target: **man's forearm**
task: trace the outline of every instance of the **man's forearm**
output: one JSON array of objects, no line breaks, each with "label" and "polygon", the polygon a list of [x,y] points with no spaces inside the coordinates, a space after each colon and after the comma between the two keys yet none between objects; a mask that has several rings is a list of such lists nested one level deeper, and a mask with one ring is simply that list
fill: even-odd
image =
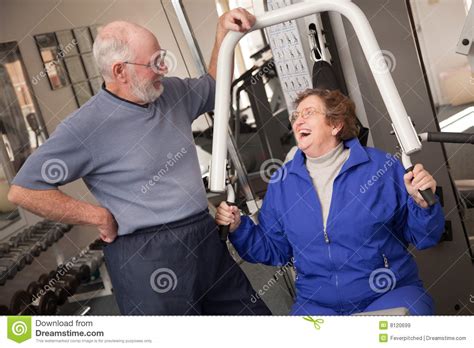
[{"label": "man's forearm", "polygon": [[225,36],[225,33],[223,33],[218,30],[216,36],[215,42],[213,48],[209,65],[208,70],[209,75],[211,75],[214,79],[215,81],[217,74],[217,64],[220,47]]},{"label": "man's forearm", "polygon": [[77,200],[69,196],[58,190],[33,190],[13,185],[9,193],[8,199],[12,202],[35,214],[54,221],[58,221],[73,224],[100,225],[103,221],[105,213],[105,209],[82,201]]}]

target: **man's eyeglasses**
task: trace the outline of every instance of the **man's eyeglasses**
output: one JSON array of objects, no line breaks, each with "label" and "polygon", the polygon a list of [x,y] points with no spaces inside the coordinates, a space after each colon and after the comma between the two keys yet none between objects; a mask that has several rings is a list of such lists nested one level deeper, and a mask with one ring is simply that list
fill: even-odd
[{"label": "man's eyeglasses", "polygon": [[313,107],[308,107],[299,112],[295,111],[291,114],[290,121],[293,125],[300,116],[304,119],[307,119],[316,115],[317,114],[327,115],[327,113],[319,110]]},{"label": "man's eyeglasses", "polygon": [[126,64],[144,66],[152,69],[157,73],[162,72],[166,70],[165,59],[167,52],[168,51],[164,49],[160,49],[154,54],[153,55],[150,60],[150,63],[146,64],[141,63],[137,63],[126,61],[123,63]]}]

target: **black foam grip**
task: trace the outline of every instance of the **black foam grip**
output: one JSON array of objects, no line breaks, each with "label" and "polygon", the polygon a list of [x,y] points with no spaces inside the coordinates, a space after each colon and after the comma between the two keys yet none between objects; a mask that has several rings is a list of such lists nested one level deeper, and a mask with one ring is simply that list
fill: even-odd
[{"label": "black foam grip", "polygon": [[[437,203],[437,199],[435,195],[431,189],[429,188],[424,190],[419,190],[419,192],[425,201],[427,202],[428,206],[432,206]],[[414,166],[409,167],[411,168],[406,169],[406,173],[407,173],[413,170]]]},{"label": "black foam grip", "polygon": [[[227,240],[230,230],[230,225],[219,225],[219,235],[221,240],[225,242]],[[230,202],[225,202],[230,206],[234,206],[237,204]]]},{"label": "black foam grip", "polygon": [[430,206],[432,206],[437,203],[437,199],[435,195],[432,190],[428,188],[428,189],[423,190],[419,190],[419,191],[423,198],[428,204]]},{"label": "black foam grip", "polygon": [[456,143],[469,143],[474,144],[474,134],[472,133],[462,133],[442,132],[428,132],[427,141],[429,142],[433,142]]},{"label": "black foam grip", "polygon": [[219,228],[219,234],[220,238],[222,241],[226,241],[227,240],[230,228],[230,225],[220,225]]}]

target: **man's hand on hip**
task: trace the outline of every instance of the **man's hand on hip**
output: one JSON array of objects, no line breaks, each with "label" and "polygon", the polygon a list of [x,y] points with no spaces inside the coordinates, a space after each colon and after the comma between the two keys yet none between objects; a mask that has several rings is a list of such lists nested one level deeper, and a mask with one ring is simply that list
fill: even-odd
[{"label": "man's hand on hip", "polygon": [[118,225],[114,217],[110,212],[110,211],[104,208],[100,208],[102,209],[102,214],[101,223],[96,227],[99,229],[100,237],[104,242],[110,243],[114,241],[117,236]]}]

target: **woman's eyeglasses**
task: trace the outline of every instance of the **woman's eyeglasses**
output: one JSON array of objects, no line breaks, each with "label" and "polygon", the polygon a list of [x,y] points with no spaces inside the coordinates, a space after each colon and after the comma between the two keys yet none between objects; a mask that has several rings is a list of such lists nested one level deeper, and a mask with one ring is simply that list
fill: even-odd
[{"label": "woman's eyeglasses", "polygon": [[327,113],[319,110],[313,107],[310,107],[306,108],[301,111],[295,111],[291,114],[290,121],[293,125],[300,116],[304,119],[309,119],[307,118],[312,117],[319,113],[319,114],[326,115]]}]

